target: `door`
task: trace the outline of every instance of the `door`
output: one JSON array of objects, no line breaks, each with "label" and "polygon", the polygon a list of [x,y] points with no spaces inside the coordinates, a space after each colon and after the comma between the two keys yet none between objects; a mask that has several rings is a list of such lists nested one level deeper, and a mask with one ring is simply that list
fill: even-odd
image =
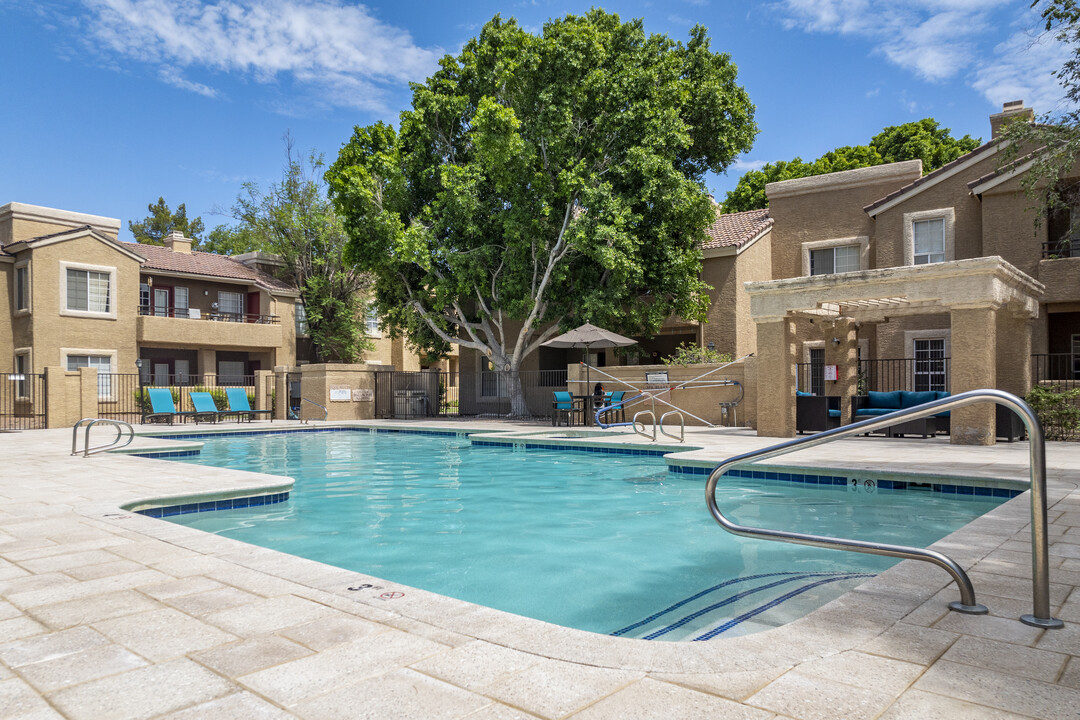
[{"label": "door", "polygon": [[945,338],[935,338],[933,339],[915,339],[914,344],[914,391],[944,391],[948,390],[945,366]]},{"label": "door", "polygon": [[175,383],[179,385],[186,385],[189,383],[190,375],[189,369],[190,371],[189,361],[186,359],[174,359],[175,375]]},{"label": "door", "polygon": [[249,314],[245,317],[248,322],[258,322],[260,319],[259,309],[260,311],[259,291],[254,291],[247,294],[247,310]]},{"label": "door", "polygon": [[154,288],[153,292],[154,300],[154,306],[153,315],[165,317],[170,316],[170,288]]},{"label": "door", "polygon": [[825,396],[824,372],[825,358],[825,350],[822,348],[811,348],[809,351],[810,367],[810,390],[814,395]]},{"label": "door", "polygon": [[170,367],[168,362],[153,362],[153,384],[157,386],[165,386],[170,384]]}]

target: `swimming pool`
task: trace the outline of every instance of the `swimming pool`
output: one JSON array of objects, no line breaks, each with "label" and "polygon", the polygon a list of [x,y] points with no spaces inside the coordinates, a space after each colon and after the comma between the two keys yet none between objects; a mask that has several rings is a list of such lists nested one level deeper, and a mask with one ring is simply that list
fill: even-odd
[{"label": "swimming pool", "polygon": [[[718,528],[704,506],[704,476],[669,472],[664,458],[472,444],[467,437],[347,431],[210,438],[199,455],[174,460],[293,476],[297,482],[288,501],[265,506],[177,515],[170,521],[505,611],[594,632],[660,640],[707,640],[775,627],[807,613],[896,562],[884,558],[735,537]],[[723,483],[717,497],[732,519],[749,524],[922,546],[926,546],[999,504],[1004,498],[883,489],[869,484],[806,484],[768,478],[739,477]]]}]

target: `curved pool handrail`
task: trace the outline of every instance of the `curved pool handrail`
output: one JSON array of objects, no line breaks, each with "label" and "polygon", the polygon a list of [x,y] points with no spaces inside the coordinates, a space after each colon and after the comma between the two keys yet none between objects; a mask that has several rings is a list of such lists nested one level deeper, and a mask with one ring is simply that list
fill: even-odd
[{"label": "curved pool handrail", "polygon": [[[81,452],[83,457],[109,450],[125,447],[133,441],[134,433],[132,426],[127,422],[113,419],[101,418],[82,418],[73,426],[72,447],[71,456],[81,453],[77,448],[78,430],[85,426],[85,434],[83,448]],[[117,434],[115,438],[108,443],[92,447],[89,444],[90,429],[97,424],[111,425],[116,428]],[[127,440],[120,445],[120,440],[126,428]]]},{"label": "curved pool handrail", "polygon": [[[305,397],[301,397],[301,402],[307,402],[318,407],[323,410],[324,416],[322,421],[326,421],[328,416],[328,411],[326,407],[316,402]],[[301,422],[306,422],[302,420]]]},{"label": "curved pool handrail", "polygon": [[[661,415],[658,426],[660,434],[677,440],[681,443],[685,441],[685,420],[681,412],[676,410],[672,410]],[[678,417],[680,424],[680,432],[679,437],[665,431],[664,426],[664,419],[672,415],[674,415]]]},{"label": "curved pool handrail", "polygon": [[[635,414],[631,423],[633,427],[634,432],[647,438],[654,442],[657,440],[657,430],[655,414],[649,410],[642,410]],[[639,416],[649,416],[652,420],[652,435],[650,436],[645,430],[647,426],[644,420],[640,420],[641,430],[638,430]]]},{"label": "curved pool handrail", "polygon": [[1023,623],[1040,628],[1062,628],[1064,623],[1050,615],[1045,453],[1043,432],[1038,418],[1027,404],[1017,396],[995,389],[980,389],[962,393],[806,437],[786,441],[769,447],[732,457],[717,466],[710,474],[706,486],[706,502],[712,517],[728,532],[740,536],[932,562],[949,572],[959,587],[962,601],[950,603],[949,607],[960,612],[985,613],[986,609],[975,601],[974,589],[966,573],[955,561],[940,553],[926,549],[739,525],[727,519],[717,506],[716,489],[719,478],[730,468],[753,461],[768,459],[894,425],[899,421],[930,416],[948,410],[991,400],[1016,412],[1025,424],[1029,439],[1033,582],[1033,613],[1019,618]]}]

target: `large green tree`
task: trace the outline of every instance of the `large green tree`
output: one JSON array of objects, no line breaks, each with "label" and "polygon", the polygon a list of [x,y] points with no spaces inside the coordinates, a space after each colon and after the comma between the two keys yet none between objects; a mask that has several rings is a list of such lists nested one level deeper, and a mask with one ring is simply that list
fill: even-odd
[{"label": "large green tree", "polygon": [[868,145],[846,146],[828,152],[809,164],[798,157],[792,160],[766,164],[759,170],[751,170],[743,175],[734,189],[729,191],[723,203],[723,211],[729,213],[768,207],[765,187],[769,183],[913,159],[922,159],[924,173],[931,172],[977,147],[980,141],[967,135],[959,139],[952,137],[948,128],[942,128],[932,117],[917,121],[888,127],[873,137]]},{"label": "large green tree", "polygon": [[412,107],[400,115],[400,133],[383,123],[357,128],[328,173],[332,195],[350,236],[350,256],[360,269],[373,273],[382,325],[392,332],[407,332],[414,343],[451,342],[483,353],[497,369],[509,372],[512,413],[527,412],[517,373],[524,358],[559,330],[587,321],[626,333],[652,333],[673,313],[700,319],[707,305],[707,287],[698,278],[704,229],[715,216],[702,181],[706,171],[720,172],[751,144],[756,132],[752,106],[728,55],[711,52],[705,28],[695,27],[686,44],[644,32],[641,21],[622,22],[618,16],[597,10],[548,22],[539,36],[528,33],[515,22],[496,16],[455,56],[443,57],[440,69],[424,83],[413,85]]},{"label": "large green tree", "polygon": [[264,192],[255,183],[246,183],[231,210],[236,225],[218,227],[211,234],[214,249],[225,254],[258,250],[276,254],[285,262],[284,278],[299,288],[307,319],[308,331],[320,360],[328,362],[354,362],[372,345],[363,332],[364,297],[368,294],[369,278],[353,264],[345,261],[344,256],[347,241],[342,222],[328,199],[322,157],[313,153],[306,161],[293,154],[291,139],[286,136],[287,162],[280,182],[273,184]]},{"label": "large green tree", "polygon": [[1009,143],[1000,156],[1000,169],[1007,169],[1016,162],[1030,165],[1019,181],[1033,202],[1036,227],[1050,217],[1056,217],[1060,222],[1050,222],[1050,241],[1068,245],[1080,230],[1080,213],[1069,210],[1080,206],[1080,172],[1076,169],[1080,155],[1080,8],[1075,0],[1035,0],[1030,6],[1039,7],[1045,32],[1068,49],[1068,57],[1060,68],[1053,70],[1062,88],[1063,100],[1058,111],[1040,116],[1035,123],[1011,122],[1002,129],[1002,137]]},{"label": "large green tree", "polygon": [[128,221],[129,229],[137,242],[162,246],[165,238],[173,231],[179,231],[192,240],[192,248],[198,248],[205,228],[200,217],[188,219],[185,204],[181,203],[173,213],[162,197],[158,201],[148,205],[149,216],[140,221]]}]

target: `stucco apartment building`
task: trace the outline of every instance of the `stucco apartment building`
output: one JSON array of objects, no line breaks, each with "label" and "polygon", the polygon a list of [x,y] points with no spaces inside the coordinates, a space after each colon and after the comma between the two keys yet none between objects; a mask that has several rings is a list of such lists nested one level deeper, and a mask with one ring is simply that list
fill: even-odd
[{"label": "stucco apartment building", "polygon": [[162,247],[118,241],[120,220],[18,203],[0,206],[0,319],[0,361],[16,373],[41,373],[45,367],[95,367],[101,373],[136,373],[136,359],[141,359],[144,378],[157,384],[184,383],[188,377],[214,375],[223,385],[279,365],[294,365],[296,342],[294,311],[298,292],[259,267],[272,260],[256,253],[239,259],[192,251],[190,240],[175,232]]}]

